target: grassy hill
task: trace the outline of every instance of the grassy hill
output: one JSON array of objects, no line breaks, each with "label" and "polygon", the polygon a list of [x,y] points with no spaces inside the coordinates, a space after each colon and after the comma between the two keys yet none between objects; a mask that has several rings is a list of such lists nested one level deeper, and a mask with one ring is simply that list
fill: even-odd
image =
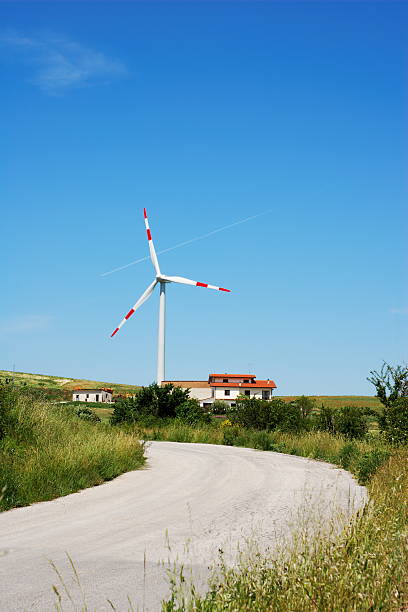
[{"label": "grassy hill", "polygon": [[98,388],[103,387],[112,388],[115,394],[124,393],[131,393],[136,391],[141,386],[121,384],[103,381],[99,381],[61,377],[38,374],[19,372],[15,372],[0,370],[0,382],[4,382],[7,379],[13,379],[16,384],[20,385],[25,383],[29,386],[41,389],[51,389],[56,390],[71,391],[76,388]]}]

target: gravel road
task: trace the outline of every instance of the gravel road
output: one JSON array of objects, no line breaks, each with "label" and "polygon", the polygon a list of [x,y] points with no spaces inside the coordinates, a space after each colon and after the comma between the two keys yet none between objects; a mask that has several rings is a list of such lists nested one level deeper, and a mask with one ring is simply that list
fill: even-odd
[{"label": "gravel road", "polygon": [[[108,483],[51,501],[0,513],[0,612],[55,610],[57,598],[51,586],[55,584],[61,594],[63,610],[82,610],[82,590],[89,610],[112,610],[108,598],[120,612],[129,610],[128,596],[132,602],[134,610],[160,611],[160,601],[168,592],[167,569],[181,562],[201,582],[207,574],[209,564],[217,560],[218,550],[222,549],[228,562],[233,560],[238,543],[243,544],[246,538],[256,539],[262,547],[273,548],[287,536],[300,519],[314,515],[322,526],[332,516],[338,517],[340,511],[346,517],[366,500],[366,493],[348,473],[325,463],[283,454],[215,445],[154,442],[147,449],[148,463],[145,469],[127,473]],[[54,563],[61,575],[72,598],[70,602],[50,561]],[[72,558],[82,586],[77,583],[66,553]]]}]

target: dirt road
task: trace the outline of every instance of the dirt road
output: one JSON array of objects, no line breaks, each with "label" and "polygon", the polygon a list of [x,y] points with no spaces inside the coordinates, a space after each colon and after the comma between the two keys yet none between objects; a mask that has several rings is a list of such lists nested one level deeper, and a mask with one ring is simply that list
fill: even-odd
[{"label": "dirt road", "polygon": [[[83,603],[82,588],[89,610],[112,610],[108,598],[120,612],[130,609],[128,596],[135,610],[159,610],[161,598],[168,593],[167,570],[174,562],[184,564],[199,580],[206,576],[208,563],[216,560],[220,548],[229,562],[233,558],[238,544],[249,538],[256,538],[261,546],[273,548],[280,539],[287,536],[302,516],[317,515],[321,524],[341,510],[347,515],[364,502],[366,493],[348,473],[324,463],[276,453],[213,445],[153,442],[148,450],[148,464],[146,469],[125,474],[111,482],[52,501],[10,511],[0,514],[0,611],[5,612],[28,610],[52,611],[58,598],[51,587],[55,585],[62,596],[62,610],[80,610]],[[62,576],[72,601],[68,597],[50,561],[54,563]],[[72,558],[79,576],[81,588],[77,583],[66,553]]]}]

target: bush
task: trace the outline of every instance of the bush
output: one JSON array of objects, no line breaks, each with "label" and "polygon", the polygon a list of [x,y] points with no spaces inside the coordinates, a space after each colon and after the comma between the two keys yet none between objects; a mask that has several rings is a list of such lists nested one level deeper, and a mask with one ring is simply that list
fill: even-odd
[{"label": "bush", "polygon": [[302,417],[306,419],[313,413],[316,407],[316,401],[306,396],[302,395],[293,402],[300,409]]},{"label": "bush", "polygon": [[204,411],[202,407],[201,409],[198,399],[191,398],[179,405],[176,409],[176,419],[182,422],[190,425],[194,425],[202,423],[211,423],[211,417],[209,413]]},{"label": "bush", "polygon": [[304,430],[307,426],[300,407],[296,402],[287,403],[282,400],[277,398],[270,401],[262,400],[255,398],[242,398],[237,399],[236,405],[227,409],[227,416],[232,423],[243,427],[269,431],[278,430],[284,432],[298,432]]},{"label": "bush", "polygon": [[345,469],[349,469],[353,461],[360,452],[354,442],[352,442],[344,445],[340,451],[338,455],[338,462],[341,467]]},{"label": "bush", "polygon": [[211,413],[215,415],[224,415],[226,414],[226,410],[228,406],[226,406],[226,402],[224,402],[220,400],[216,400],[212,403],[211,408]]},{"label": "bush", "polygon": [[164,386],[160,386],[154,383],[147,387],[142,387],[134,397],[121,399],[115,403],[115,407],[111,419],[111,424],[128,423],[136,423],[142,418],[149,416],[160,418],[174,418],[178,407],[189,399],[189,389],[184,389],[168,384]]},{"label": "bush", "polygon": [[101,420],[98,415],[96,415],[93,411],[86,407],[79,407],[75,412],[76,415],[80,418],[87,421],[97,423],[97,422],[101,422]]},{"label": "bush", "polygon": [[326,431],[332,434],[336,433],[335,432],[335,426],[334,421],[335,409],[333,408],[322,405],[319,411],[314,418],[314,428],[319,431]]},{"label": "bush", "polygon": [[335,433],[341,434],[350,439],[362,439],[368,431],[367,421],[364,413],[360,408],[353,406],[345,406],[334,411],[334,423]]},{"label": "bush", "polygon": [[360,459],[357,464],[357,468],[356,470],[359,482],[362,484],[366,484],[381,465],[388,459],[390,455],[389,451],[382,449],[374,449],[363,453]]},{"label": "bush", "polygon": [[404,444],[408,443],[408,397],[400,398],[394,401],[392,405],[388,408],[386,416],[386,436],[389,441],[394,444]]}]

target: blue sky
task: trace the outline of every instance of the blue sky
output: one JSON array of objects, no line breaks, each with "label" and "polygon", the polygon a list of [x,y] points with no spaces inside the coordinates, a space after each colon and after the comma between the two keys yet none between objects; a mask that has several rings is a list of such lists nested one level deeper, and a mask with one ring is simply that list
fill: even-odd
[{"label": "blue sky", "polygon": [[0,368],[119,382],[147,384],[155,378],[158,301],[157,292],[112,340],[109,335],[153,278],[153,269],[148,261],[104,277],[102,273],[147,255],[142,208],[147,207],[157,251],[259,213],[266,214],[160,256],[161,270],[232,289],[230,294],[177,285],[169,286],[167,316],[167,379],[204,379],[210,371],[247,372],[276,380],[280,394],[367,394],[373,392],[365,376],[385,360],[395,364],[407,361],[408,332],[407,249],[407,43],[408,7],[407,3],[293,2],[114,2],[0,3],[1,149],[3,296],[0,307]]}]

